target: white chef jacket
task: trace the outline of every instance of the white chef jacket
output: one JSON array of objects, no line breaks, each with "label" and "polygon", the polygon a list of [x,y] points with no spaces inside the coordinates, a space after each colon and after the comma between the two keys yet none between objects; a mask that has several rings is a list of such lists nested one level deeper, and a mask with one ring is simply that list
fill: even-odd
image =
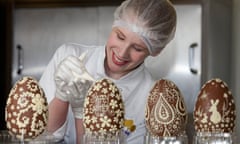
[{"label": "white chef jacket", "polygon": [[[54,73],[58,64],[66,57],[70,55],[79,56],[85,51],[88,51],[85,60],[85,64],[88,71],[96,80],[104,78],[108,78],[111,79],[117,86],[120,89],[124,103],[125,115],[125,119],[132,120],[134,121],[134,125],[136,125],[136,130],[128,135],[126,139],[128,144],[143,144],[144,136],[146,132],[144,117],[145,117],[145,107],[148,94],[154,83],[154,81],[152,77],[143,64],[136,69],[124,76],[118,80],[112,79],[107,76],[104,69],[105,47],[103,46],[87,46],[78,44],[69,44],[65,44],[58,48],[43,74],[40,80],[40,84],[44,90],[47,97],[48,103],[52,100],[55,95],[55,90]],[[68,143],[75,143],[76,137],[75,132],[75,128],[74,117],[70,107],[67,120],[64,125],[55,132],[55,135],[65,138],[63,139]]]}]

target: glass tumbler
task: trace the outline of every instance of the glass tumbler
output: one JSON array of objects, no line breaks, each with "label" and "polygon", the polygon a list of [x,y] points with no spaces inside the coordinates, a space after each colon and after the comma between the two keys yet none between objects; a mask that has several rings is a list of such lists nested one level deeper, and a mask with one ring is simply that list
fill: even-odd
[{"label": "glass tumbler", "polygon": [[202,132],[197,132],[194,137],[194,144],[233,144],[237,143],[235,141],[236,139],[234,134],[232,133],[218,133]]},{"label": "glass tumbler", "polygon": [[115,135],[110,134],[108,135],[109,134],[104,135],[100,135],[87,133],[85,134],[84,134],[82,143],[85,144],[125,144],[125,139],[123,133],[119,133]]},{"label": "glass tumbler", "polygon": [[144,144],[188,144],[188,138],[186,134],[187,133],[184,133],[178,136],[166,137],[153,136],[149,133],[147,133],[144,139]]},{"label": "glass tumbler", "polygon": [[20,139],[19,139],[12,135],[6,130],[2,130],[1,132],[0,130],[0,144],[65,144],[63,140],[54,136],[50,133],[45,132],[41,135],[34,139],[25,140],[24,138]]}]

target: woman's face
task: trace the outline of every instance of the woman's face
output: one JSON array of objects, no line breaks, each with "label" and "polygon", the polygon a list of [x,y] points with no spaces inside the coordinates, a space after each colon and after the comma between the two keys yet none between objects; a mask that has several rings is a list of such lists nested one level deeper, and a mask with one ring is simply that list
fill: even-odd
[{"label": "woman's face", "polygon": [[146,46],[139,36],[136,33],[132,32],[125,28],[119,27],[114,27],[111,32],[108,40],[106,46],[106,58],[105,65],[106,73],[111,77],[115,79],[117,79],[131,71],[141,64],[149,54],[149,52]]}]

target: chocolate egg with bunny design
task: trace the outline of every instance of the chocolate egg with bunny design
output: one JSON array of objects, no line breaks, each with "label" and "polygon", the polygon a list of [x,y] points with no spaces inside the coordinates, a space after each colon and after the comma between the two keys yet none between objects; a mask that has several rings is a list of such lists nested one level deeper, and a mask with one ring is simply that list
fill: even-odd
[{"label": "chocolate egg with bunny design", "polygon": [[149,132],[152,136],[163,137],[167,137],[178,136],[184,133],[185,131],[187,119],[187,112],[183,96],[178,88],[172,81],[164,79],[162,79],[157,81],[151,90],[147,101],[145,113],[145,118],[146,126]]},{"label": "chocolate egg with bunny design", "polygon": [[194,112],[193,117],[194,115],[194,120],[195,130],[198,132],[218,132],[231,133],[234,131],[236,115],[236,111],[235,106],[234,99],[230,90],[225,82],[218,78],[216,78],[208,81],[203,85],[200,91],[195,104]]}]

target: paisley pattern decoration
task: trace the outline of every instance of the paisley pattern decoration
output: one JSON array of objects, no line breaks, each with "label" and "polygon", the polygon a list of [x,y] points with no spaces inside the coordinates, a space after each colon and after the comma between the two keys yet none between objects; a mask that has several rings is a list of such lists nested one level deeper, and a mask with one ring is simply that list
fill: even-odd
[{"label": "paisley pattern decoration", "polygon": [[7,102],[5,110],[5,118],[7,125],[7,127],[10,133],[20,139],[24,138],[25,140],[29,140],[34,138],[41,134],[44,131],[47,124],[48,111],[47,102],[43,89],[39,86],[37,81],[34,78],[30,77],[23,77],[23,78],[16,82],[12,89],[11,89]]},{"label": "paisley pattern decoration", "polygon": [[232,94],[227,85],[225,82],[218,78],[214,79],[212,79],[206,82],[202,87],[195,104],[194,115],[194,122],[196,131],[201,132],[230,132],[230,133],[234,131],[236,115],[236,112],[234,100]]},{"label": "paisley pattern decoration", "polygon": [[154,136],[177,136],[181,134],[185,129],[186,124],[187,120],[187,114],[185,105],[184,100],[179,89],[178,88],[173,82],[169,80],[162,79],[158,81],[157,81],[151,91],[147,101],[145,116],[146,125],[149,132]]},{"label": "paisley pattern decoration", "polygon": [[84,113],[83,122],[86,132],[86,133],[100,135],[116,135],[119,131],[124,125],[124,107],[121,95],[118,88],[116,86],[111,80],[107,79],[102,79],[97,81],[96,81],[89,90],[85,99],[84,106]]}]

